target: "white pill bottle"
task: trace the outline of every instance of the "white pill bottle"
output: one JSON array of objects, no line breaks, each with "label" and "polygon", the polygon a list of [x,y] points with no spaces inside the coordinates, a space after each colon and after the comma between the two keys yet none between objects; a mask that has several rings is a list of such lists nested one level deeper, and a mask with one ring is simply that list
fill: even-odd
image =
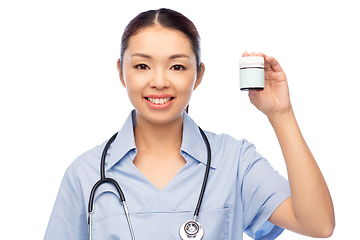
[{"label": "white pill bottle", "polygon": [[250,56],[248,57],[242,57],[240,60],[240,90],[263,90],[265,86],[264,62],[264,57]]}]

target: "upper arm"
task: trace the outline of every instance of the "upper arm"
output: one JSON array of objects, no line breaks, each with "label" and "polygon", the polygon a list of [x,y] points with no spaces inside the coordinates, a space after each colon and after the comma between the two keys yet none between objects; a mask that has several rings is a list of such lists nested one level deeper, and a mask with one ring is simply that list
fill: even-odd
[{"label": "upper arm", "polygon": [[270,222],[280,227],[297,233],[304,234],[305,234],[302,229],[300,224],[297,220],[293,209],[292,199],[291,196],[290,196],[279,205],[272,214],[269,219]]},{"label": "upper arm", "polygon": [[78,189],[76,185],[75,179],[72,171],[68,169],[63,178],[53,209],[48,225],[44,240],[45,239],[87,239],[88,237],[86,213],[84,206],[84,202]]},{"label": "upper arm", "polygon": [[322,223],[327,221],[316,221],[317,215],[313,213],[313,220],[311,217],[304,221],[299,221],[296,217],[294,210],[291,196],[283,201],[276,209],[272,214],[268,220],[272,223],[282,228],[287,229],[296,233],[317,238],[326,238],[331,236],[333,231],[333,227],[328,227]]},{"label": "upper arm", "polygon": [[[259,234],[265,229],[269,230],[270,225],[264,226],[271,223],[267,222],[267,221],[276,208],[286,199],[290,196],[290,190],[288,181],[272,168],[268,161],[256,152],[254,145],[247,144],[246,153],[242,155],[239,171],[240,172],[239,176],[243,176],[240,180],[241,188],[241,198],[244,215],[244,225],[245,233],[252,237],[257,234]],[[277,231],[274,225],[271,224],[273,228],[272,232]],[[279,228],[279,233],[281,233]]]}]

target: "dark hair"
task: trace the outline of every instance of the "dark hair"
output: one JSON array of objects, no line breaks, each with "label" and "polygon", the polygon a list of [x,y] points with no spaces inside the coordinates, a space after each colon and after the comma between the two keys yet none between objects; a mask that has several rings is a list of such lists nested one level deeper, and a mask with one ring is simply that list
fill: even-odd
[{"label": "dark hair", "polygon": [[163,27],[180,31],[190,40],[192,47],[194,54],[195,52],[197,66],[197,70],[199,73],[201,69],[200,64],[201,64],[200,55],[200,36],[194,24],[186,17],[180,13],[170,9],[163,8],[156,10],[150,10],[139,14],[133,19],[129,23],[126,27],[123,34],[121,42],[120,63],[121,68],[123,64],[123,59],[124,53],[128,47],[130,38],[138,33],[141,29],[152,26],[158,24]]}]

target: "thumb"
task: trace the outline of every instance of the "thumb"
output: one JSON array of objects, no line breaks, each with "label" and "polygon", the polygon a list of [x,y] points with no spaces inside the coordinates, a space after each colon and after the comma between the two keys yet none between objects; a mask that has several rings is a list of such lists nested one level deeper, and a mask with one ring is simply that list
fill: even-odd
[{"label": "thumb", "polygon": [[260,91],[256,90],[250,90],[248,95],[249,95],[250,102],[257,108],[260,110],[259,108],[260,102]]},{"label": "thumb", "polygon": [[250,90],[248,95],[249,95],[250,100],[253,104],[253,101],[257,101],[255,100],[257,99],[259,95],[259,91],[257,90]]}]

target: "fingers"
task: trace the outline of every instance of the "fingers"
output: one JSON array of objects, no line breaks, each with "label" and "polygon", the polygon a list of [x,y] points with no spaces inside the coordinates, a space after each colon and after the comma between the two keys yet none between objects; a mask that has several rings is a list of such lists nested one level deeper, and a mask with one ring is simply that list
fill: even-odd
[{"label": "fingers", "polygon": [[246,50],[244,53],[243,51],[242,57],[253,56],[260,56],[264,57],[267,56],[263,53],[257,52],[259,53],[252,52],[249,54]]},{"label": "fingers", "polygon": [[[278,62],[275,58],[270,56],[266,56],[265,59],[265,65],[267,64],[271,65],[268,67],[270,67],[276,72],[282,72],[283,70]],[[266,69],[266,66],[265,67]]]},{"label": "fingers", "polygon": [[266,54],[259,52],[257,53],[253,52],[249,54],[249,53],[245,51],[242,55],[242,57],[255,56],[259,56],[263,57],[265,62],[264,67],[265,69],[272,68],[272,70],[276,72],[280,72],[283,71],[280,65],[276,59],[274,57],[268,56]]}]

